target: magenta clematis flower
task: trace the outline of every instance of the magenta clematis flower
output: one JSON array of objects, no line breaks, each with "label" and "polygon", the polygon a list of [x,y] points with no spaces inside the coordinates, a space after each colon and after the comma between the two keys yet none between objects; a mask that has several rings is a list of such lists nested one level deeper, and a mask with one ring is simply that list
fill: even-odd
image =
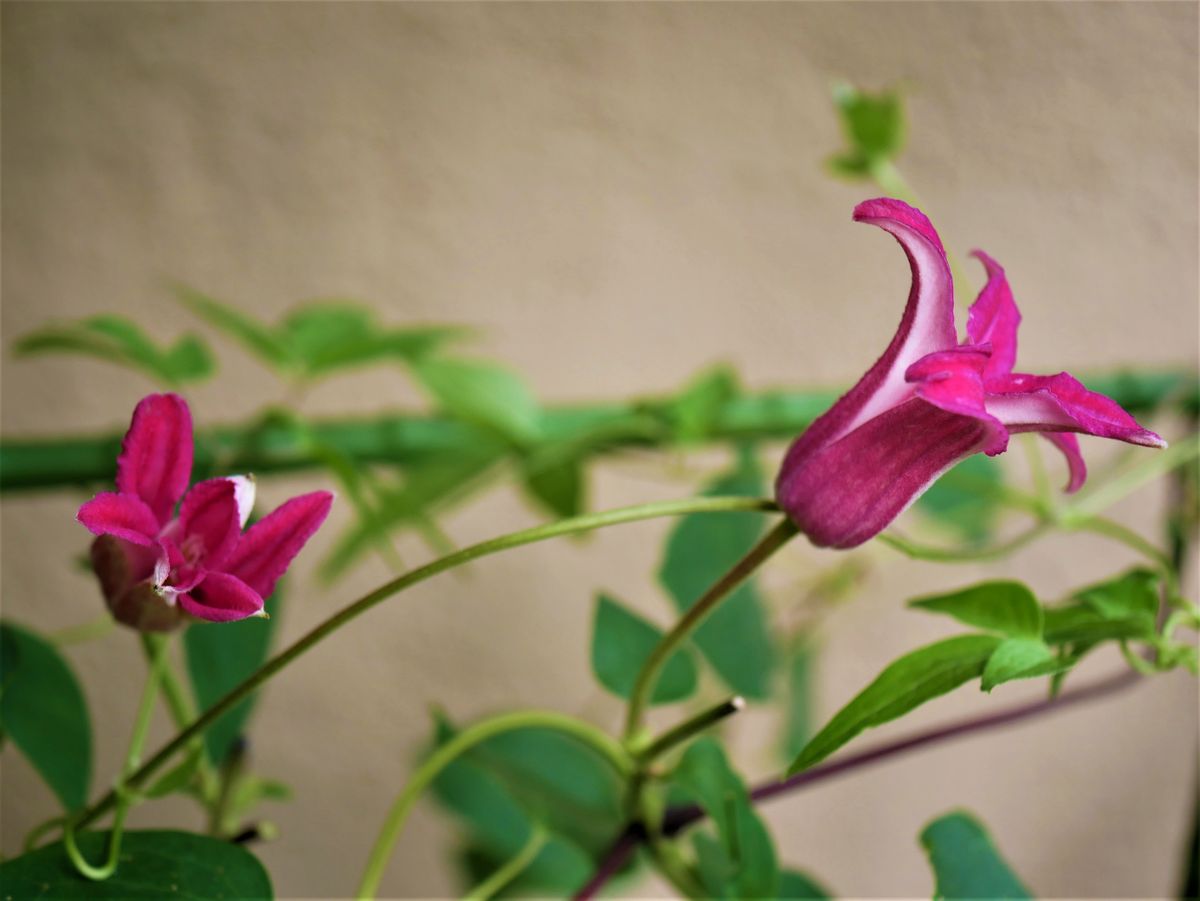
[{"label": "magenta clematis flower", "polygon": [[1040,377],[1013,372],[1020,317],[1003,269],[982,251],[973,252],[986,268],[987,282],[968,313],[966,343],[957,344],[951,274],[941,241],[925,214],[896,199],[875,199],[857,205],[853,219],[879,226],[897,239],[910,261],[913,283],[899,328],[882,356],[853,387],[796,439],[785,457],[775,486],[779,504],[816,546],[854,548],[883,530],[940,475],[965,457],[980,451],[992,456],[1005,451],[1010,433],[1041,432],[1065,455],[1069,470],[1068,492],[1084,484],[1086,469],[1075,432],[1153,447],[1165,447],[1163,439],[1143,428],[1112,399],[1091,391],[1067,373]]},{"label": "magenta clematis flower", "polygon": [[216,478],[198,483],[188,491],[193,452],[192,420],[186,402],[175,394],[150,395],[137,404],[117,462],[117,493],[101,493],[81,507],[76,518],[97,536],[90,554],[106,600],[116,620],[144,631],[163,631],[175,627],[187,616],[216,623],[263,615],[264,602],[297,553],[320,526],[330,510],[333,494],[321,491],[292,498],[243,533],[256,494],[253,480],[247,477]]}]

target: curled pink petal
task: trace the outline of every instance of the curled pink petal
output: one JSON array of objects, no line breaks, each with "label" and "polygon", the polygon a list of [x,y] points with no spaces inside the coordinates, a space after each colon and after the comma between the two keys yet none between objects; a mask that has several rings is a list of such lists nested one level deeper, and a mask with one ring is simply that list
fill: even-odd
[{"label": "curled pink petal", "polygon": [[997,417],[1012,432],[1039,431],[1072,431],[1152,447],[1166,447],[1166,442],[1154,433],[1141,427],[1134,418],[1110,398],[1089,390],[1066,372],[1048,376],[1014,374],[988,381],[986,403],[988,411]]},{"label": "curled pink petal", "polygon": [[908,382],[916,384],[916,396],[946,411],[978,419],[986,425],[988,438],[983,447],[984,452],[991,456],[1001,453],[1007,448],[1008,432],[1000,422],[986,410],[983,374],[990,360],[990,347],[986,345],[978,346],[964,345],[951,350],[935,352],[920,359],[906,370],[905,377]]},{"label": "curled pink petal", "polygon": [[225,571],[238,577],[265,599],[271,595],[278,580],[307,541],[316,531],[329,513],[333,498],[331,492],[319,491],[290,499],[243,534],[235,550],[224,566]]},{"label": "curled pink petal", "polygon": [[192,420],[186,402],[176,394],[147,395],[136,407],[117,462],[117,487],[121,493],[135,495],[143,500],[155,514],[159,527],[167,523],[175,506],[186,490],[192,469],[193,447]]},{"label": "curled pink petal", "polygon": [[156,535],[159,529],[158,520],[149,506],[136,496],[109,492],[99,494],[81,506],[77,514],[78,520],[95,535],[111,535],[145,547],[152,547],[157,545]]},{"label": "curled pink petal", "polygon": [[212,622],[231,622],[262,614],[264,604],[263,599],[256,591],[241,580],[229,574],[209,572],[202,582],[190,591],[179,595],[177,601],[180,607],[191,616]]},{"label": "curled pink petal", "polygon": [[178,531],[180,548],[187,562],[214,570],[219,569],[237,544],[241,530],[240,512],[237,496],[239,486],[233,479],[218,478],[198,483],[188,493],[181,504]]},{"label": "curled pink petal", "polygon": [[915,397],[869,420],[857,429],[784,470],[776,490],[779,503],[816,546],[846,548],[857,546],[884,529],[943,472],[965,457],[981,449],[989,439],[989,429],[983,421],[944,410]]},{"label": "curled pink petal", "polygon": [[1043,436],[1063,453],[1067,461],[1069,476],[1068,483],[1064,490],[1067,494],[1078,491],[1086,481],[1087,473],[1087,467],[1081,452],[1077,436],[1069,432],[1044,432]]},{"label": "curled pink petal", "polygon": [[854,212],[855,220],[879,226],[894,236],[909,258],[912,274],[912,284],[905,309],[896,333],[883,354],[859,381],[797,439],[789,450],[780,477],[782,481],[791,465],[912,395],[912,388],[905,382],[904,373],[908,366],[931,352],[953,348],[957,344],[953,316],[953,288],[948,262],[938,235],[924,213],[900,201],[884,198],[859,203]]},{"label": "curled pink petal", "polygon": [[1017,345],[1017,333],[1021,318],[1003,268],[983,251],[975,250],[971,254],[981,261],[987,271],[987,282],[968,311],[967,332],[969,340],[974,344],[989,343],[992,349],[991,357],[983,373],[985,379],[1010,374],[1016,361]]}]

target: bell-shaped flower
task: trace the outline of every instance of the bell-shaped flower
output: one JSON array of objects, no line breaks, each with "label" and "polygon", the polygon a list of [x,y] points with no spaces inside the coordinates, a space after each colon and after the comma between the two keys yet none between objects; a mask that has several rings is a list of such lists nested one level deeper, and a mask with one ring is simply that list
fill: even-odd
[{"label": "bell-shaped flower", "polygon": [[1089,390],[1067,373],[1045,376],[1013,373],[1020,317],[1003,269],[982,251],[973,253],[986,268],[987,282],[968,312],[967,340],[960,346],[956,335],[951,274],[943,246],[930,221],[918,210],[898,200],[877,198],[855,208],[854,220],[874,224],[893,235],[907,254],[912,272],[912,286],[898,330],[882,356],[844,396],[797,438],[786,455],[775,485],[779,504],[815,545],[839,548],[855,547],[883,530],[937,478],[962,459],[979,451],[993,456],[1006,450],[1010,433],[1041,432],[1065,455],[1070,475],[1066,491],[1077,491],[1087,476],[1075,432],[1153,447],[1165,447],[1163,439],[1143,428],[1112,399]]},{"label": "bell-shaped flower", "polygon": [[321,491],[292,498],[243,533],[255,498],[254,480],[240,476],[211,479],[189,487],[193,449],[192,421],[186,402],[175,394],[149,395],[138,404],[117,461],[117,492],[99,494],[80,508],[76,518],[98,537],[92,548],[92,561],[108,606],[117,620],[146,632],[172,629],[187,616],[220,623],[263,614],[264,602],[297,553],[320,526],[330,510],[333,494]]}]

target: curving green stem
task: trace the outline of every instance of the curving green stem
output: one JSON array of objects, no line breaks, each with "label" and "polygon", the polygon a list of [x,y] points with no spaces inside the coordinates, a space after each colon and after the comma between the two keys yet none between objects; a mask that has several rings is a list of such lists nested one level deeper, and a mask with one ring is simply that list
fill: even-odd
[{"label": "curving green stem", "polygon": [[160,677],[166,658],[167,639],[162,636],[144,636],[149,655],[147,679],[139,705],[121,778],[114,790],[118,798],[109,840],[107,858],[101,866],[95,866],[86,861],[75,842],[75,830],[83,824],[83,817],[68,819],[64,825],[64,844],[69,858],[79,873],[89,879],[99,881],[107,879],[116,871],[119,855],[125,817],[135,797],[125,780],[137,769],[149,729],[158,693]]},{"label": "curving green stem", "polygon": [[772,529],[741,559],[694,603],[672,629],[659,642],[643,665],[630,696],[624,732],[626,741],[631,741],[640,728],[644,710],[662,668],[675,650],[734,589],[749,577],[777,550],[798,533],[798,528],[789,518],[785,518]]},{"label": "curving green stem", "polygon": [[548,833],[541,824],[535,824],[531,832],[530,838],[517,854],[465,895],[461,901],[487,901],[514,880],[531,864],[548,840]]},{"label": "curving green stem", "polygon": [[[517,547],[553,538],[636,521],[698,513],[741,512],[774,512],[779,509],[774,502],[766,499],[738,497],[703,497],[653,503],[599,512],[537,526],[478,543],[442,557],[391,580],[338,611],[265,663],[174,737],[125,781],[127,785],[136,788],[228,710],[312,647],[344,625],[385,600],[420,582],[476,559]],[[81,813],[76,825],[85,826],[113,807],[117,800],[116,791],[111,791]]]},{"label": "curving green stem", "polygon": [[518,711],[484,720],[465,729],[436,751],[418,768],[392,805],[371,851],[356,896],[360,899],[372,898],[377,891],[393,847],[414,804],[426,787],[455,759],[476,745],[505,732],[523,728],[537,727],[553,729],[572,736],[602,755],[623,778],[629,778],[633,769],[633,761],[619,742],[589,723],[552,711]]}]

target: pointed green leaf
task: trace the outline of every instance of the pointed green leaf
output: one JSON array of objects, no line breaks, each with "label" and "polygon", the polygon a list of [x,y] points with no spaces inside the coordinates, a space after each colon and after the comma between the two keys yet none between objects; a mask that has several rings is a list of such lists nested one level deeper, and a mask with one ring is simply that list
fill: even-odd
[{"label": "pointed green leaf", "polygon": [[81,354],[139,370],[168,386],[203,379],[212,373],[214,366],[208,347],[195,336],[185,334],[170,349],[162,350],[132,320],[114,315],[99,315],[79,321],[52,325],[23,336],[13,347],[19,356],[54,352]]},{"label": "pointed green leaf", "polygon": [[[716,515],[693,515],[681,518],[669,535],[659,577],[681,614],[690,608],[714,582],[750,550],[760,537],[765,519],[752,512]],[[730,689],[749,698],[762,699],[769,695],[776,654],[768,628],[764,606],[754,579],[749,579],[732,592],[696,630],[693,641]],[[761,473],[751,450],[743,449],[735,471],[714,481],[704,493],[709,496],[729,495],[761,496],[763,489]]]},{"label": "pointed green leaf", "polygon": [[[592,670],[601,684],[619,697],[628,699],[643,665],[663,636],[663,632],[607,595],[601,594],[597,596],[591,653]],[[651,703],[669,703],[685,699],[695,691],[697,679],[696,667],[689,650],[682,648],[673,654],[664,667],[651,697]]]},{"label": "pointed green leaf", "polygon": [[866,729],[894,720],[925,702],[948,692],[981,674],[989,658],[1002,641],[992,635],[963,635],[927,645],[900,658],[891,664],[868,686],[839,711],[806,747],[788,772],[794,773],[807,768],[825,758]]},{"label": "pointed green leaf", "polygon": [[68,811],[77,810],[86,804],[92,768],[92,734],[85,699],[72,670],[51,643],[28,630],[6,622],[0,624],[0,729],[26,756]]},{"label": "pointed green leaf", "polygon": [[1043,610],[1030,590],[1021,583],[1013,581],[996,581],[983,583],[955,592],[913,600],[908,606],[949,615],[965,624],[1019,638],[1040,639],[1043,631]]},{"label": "pointed green leaf", "polygon": [[[167,830],[140,830],[123,832],[119,865],[115,875],[104,881],[92,881],[81,876],[70,862],[60,841],[0,864],[0,880],[6,898],[38,898],[124,899],[128,901],[200,901],[204,899],[270,899],[274,893],[266,870],[258,860],[241,845],[195,833]],[[108,832],[87,832],[76,837],[81,854],[93,861],[103,859],[108,843]]]},{"label": "pointed green leaf", "polygon": [[585,475],[581,461],[577,458],[561,460],[544,465],[526,466],[524,473],[524,487],[532,497],[558,518],[567,518],[579,515],[583,508]]},{"label": "pointed green leaf", "polygon": [[[194,623],[186,629],[183,639],[187,668],[197,706],[202,713],[257,669],[266,659],[280,610],[282,582],[265,604],[270,619],[254,617],[231,623]],[[221,716],[204,734],[205,745],[211,761],[218,766],[223,762],[236,741],[242,736],[257,697],[256,692]]]},{"label": "pointed green leaf", "polygon": [[1142,621],[1152,630],[1158,613],[1160,598],[1160,578],[1157,573],[1144,569],[1135,569],[1116,578],[1090,586],[1075,593],[1074,597],[1090,607],[1106,619]]},{"label": "pointed green leaf", "polygon": [[774,846],[769,833],[751,803],[743,781],[731,768],[719,744],[706,735],[688,747],[672,774],[672,783],[691,796],[713,818],[720,840],[720,848],[729,865],[712,868],[712,877],[727,871],[727,882],[733,895],[740,898],[774,898],[779,888],[779,868]]},{"label": "pointed green leaf", "polygon": [[969,813],[959,810],[938,818],[925,827],[920,836],[920,842],[929,857],[936,879],[934,899],[1028,899],[1033,897],[1000,855],[983,825]]},{"label": "pointed green leaf", "polygon": [[1010,638],[1001,643],[990,657],[983,671],[981,685],[983,691],[990,692],[995,686],[1009,681],[1051,674],[1070,668],[1070,663],[1058,659],[1052,649],[1042,640],[1019,638]]},{"label": "pointed green leaf", "polygon": [[518,445],[529,444],[538,438],[540,430],[540,411],[535,399],[524,381],[512,371],[492,363],[439,357],[417,359],[411,367],[419,381],[446,411],[457,418],[493,429]]},{"label": "pointed green leaf", "polygon": [[294,369],[297,363],[286,342],[273,328],[242,312],[232,305],[220,302],[199,292],[179,285],[176,289],[177,298],[194,313],[219,330],[241,343],[244,347],[277,372],[284,372]]}]

